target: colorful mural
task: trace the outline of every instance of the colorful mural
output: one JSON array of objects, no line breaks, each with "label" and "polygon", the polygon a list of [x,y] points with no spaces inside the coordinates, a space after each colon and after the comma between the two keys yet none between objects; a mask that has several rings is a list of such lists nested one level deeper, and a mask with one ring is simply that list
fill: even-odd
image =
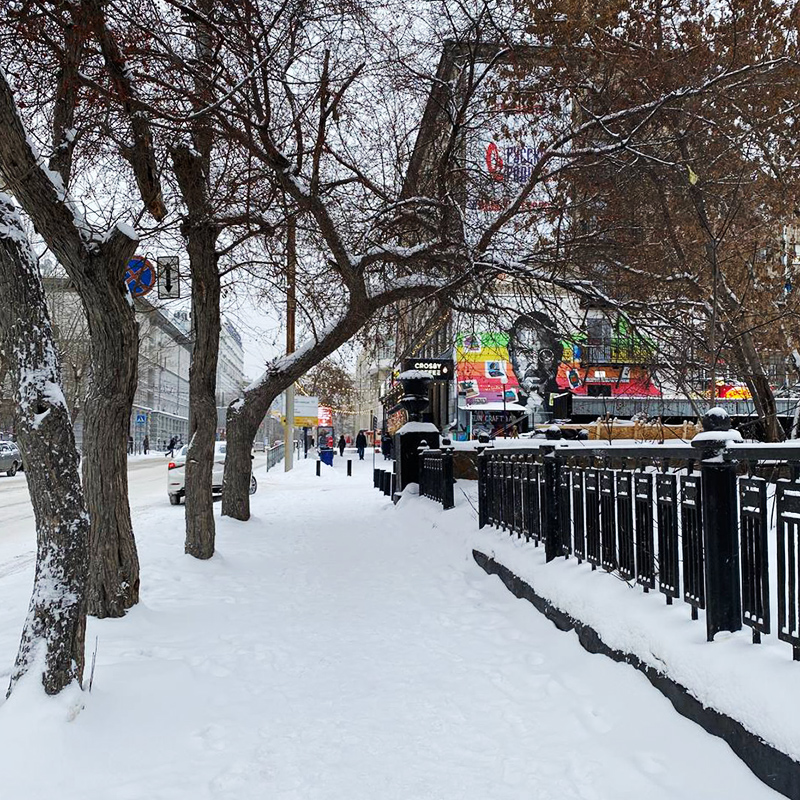
[{"label": "colorful mural", "polygon": [[519,402],[519,384],[509,359],[508,347],[509,337],[505,332],[482,332],[480,333],[462,333],[457,336],[456,351],[456,371],[459,393],[466,397],[466,404],[477,408],[482,404],[493,402],[503,402],[503,376],[507,379],[505,386],[506,402]]},{"label": "colorful mural", "polygon": [[467,398],[467,406],[503,400],[501,377],[507,375],[506,401],[525,403],[528,394],[535,391],[544,397],[549,393],[567,390],[577,395],[640,396],[660,396],[661,390],[653,380],[650,369],[643,365],[652,360],[652,347],[648,341],[631,330],[623,320],[618,320],[600,345],[588,338],[587,332],[574,332],[561,340],[553,333],[538,331],[540,320],[532,316],[525,323],[514,326],[516,348],[514,354],[517,371],[513,368],[509,354],[510,335],[504,332],[462,333],[457,338],[457,374],[460,393]]}]

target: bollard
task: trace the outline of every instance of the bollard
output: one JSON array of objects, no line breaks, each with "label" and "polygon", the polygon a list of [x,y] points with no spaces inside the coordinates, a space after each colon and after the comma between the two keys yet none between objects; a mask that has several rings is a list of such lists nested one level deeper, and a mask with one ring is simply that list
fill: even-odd
[{"label": "bollard", "polygon": [[348,459],[347,462],[347,475],[348,477],[352,476],[352,459]]},{"label": "bollard", "polygon": [[316,465],[316,475],[318,478],[321,474],[321,461],[317,460]]},{"label": "bollard", "polygon": [[730,418],[724,409],[714,407],[703,416],[703,434],[698,434],[692,441],[692,446],[699,449],[702,457],[700,464],[702,483],[701,491],[706,600],[707,641],[713,641],[714,635],[721,631],[739,631],[742,627],[742,614],[738,533],[737,462],[733,459],[724,459],[726,445],[738,432],[730,432]]}]

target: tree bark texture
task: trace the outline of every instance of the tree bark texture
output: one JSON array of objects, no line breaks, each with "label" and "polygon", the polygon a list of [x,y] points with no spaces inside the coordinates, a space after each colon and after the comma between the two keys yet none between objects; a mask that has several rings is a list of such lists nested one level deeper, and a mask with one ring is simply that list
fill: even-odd
[{"label": "tree bark texture", "polygon": [[138,330],[133,304],[124,279],[126,266],[138,242],[128,229],[117,227],[102,236],[93,231],[82,218],[59,183],[45,171],[29,145],[8,84],[0,72],[0,167],[8,184],[38,232],[66,270],[80,296],[87,317],[91,352],[92,368],[84,419],[83,486],[91,521],[88,611],[97,617],[120,616],[139,599],[139,566],[129,512],[126,456],[128,427],[137,378]]},{"label": "tree bark texture", "polygon": [[216,377],[220,332],[220,281],[215,250],[217,232],[207,225],[187,232],[187,241],[192,279],[192,321],[193,343],[190,371],[190,400],[189,419],[190,441],[186,462],[185,492],[186,500],[186,528],[185,553],[204,560],[213,556],[215,545],[215,526],[213,513],[212,476],[217,419],[216,400]]},{"label": "tree bark texture", "polygon": [[207,199],[206,170],[204,165],[209,159],[183,145],[173,150],[175,172],[187,209],[182,228],[188,251],[192,284],[192,324],[193,344],[190,370],[189,447],[186,460],[185,488],[186,522],[185,553],[205,560],[213,556],[215,544],[215,525],[213,513],[212,477],[217,419],[216,400],[216,378],[220,332],[220,303],[221,293],[216,246],[219,230],[213,218]]},{"label": "tree bark texture", "polygon": [[[209,181],[213,141],[213,130],[204,116],[199,115],[191,121],[192,149],[181,143],[172,150],[175,173],[186,209],[181,229],[187,244],[192,282],[192,322],[193,344],[190,371],[189,446],[186,460],[185,481],[186,527],[185,552],[197,558],[208,559],[214,555],[215,531],[212,488],[215,437],[217,421],[216,400],[216,383],[220,330],[220,282],[216,245],[219,234],[210,197]],[[194,74],[195,106],[197,111],[212,101],[214,93],[213,73],[215,66],[214,30],[204,21],[213,18],[214,0],[199,0],[198,8],[202,16],[194,20],[194,41],[197,64]]]},{"label": "tree bark texture", "polygon": [[25,463],[25,472],[36,522],[37,552],[34,586],[8,694],[25,673],[40,669],[42,685],[48,694],[56,694],[74,681],[81,684],[84,665],[89,520],[84,503],[79,474],[79,463],[70,416],[63,393],[60,367],[39,272],[16,211],[7,195],[0,194],[0,331],[0,350],[12,373],[16,404],[15,429]]}]

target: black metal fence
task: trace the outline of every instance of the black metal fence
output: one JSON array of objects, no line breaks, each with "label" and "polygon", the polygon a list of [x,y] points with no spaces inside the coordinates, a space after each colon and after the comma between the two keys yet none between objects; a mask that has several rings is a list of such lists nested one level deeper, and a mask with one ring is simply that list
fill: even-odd
[{"label": "black metal fence", "polygon": [[373,487],[381,490],[383,494],[393,498],[395,491],[396,476],[392,464],[392,468],[376,467],[373,470]]},{"label": "black metal fence", "polygon": [[283,442],[266,449],[266,470],[269,471],[274,466],[284,459],[285,445]]},{"label": "black metal fence", "polygon": [[[800,660],[800,447],[796,445],[762,445],[726,444],[721,436],[718,441],[696,441],[695,446],[609,446],[553,442],[526,449],[486,449],[478,458],[480,526],[491,525],[545,547],[547,560],[572,557],[613,573],[647,592],[658,589],[670,604],[679,596],[690,606],[693,620],[704,608],[709,641],[720,630],[739,630],[743,624],[751,628],[754,643],[771,631],[772,610],[777,610],[777,637],[793,646],[794,660]],[[775,575],[770,575],[770,552],[776,554]]]},{"label": "black metal fence", "polygon": [[420,451],[419,480],[419,494],[437,501],[443,505],[444,510],[452,509],[455,505],[454,498],[453,459],[452,451],[445,449],[424,449]]}]

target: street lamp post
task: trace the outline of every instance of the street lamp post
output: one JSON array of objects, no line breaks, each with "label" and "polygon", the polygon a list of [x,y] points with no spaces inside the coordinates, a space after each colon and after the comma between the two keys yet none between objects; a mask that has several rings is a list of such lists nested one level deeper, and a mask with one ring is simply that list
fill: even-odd
[{"label": "street lamp post", "polygon": [[508,382],[508,378],[506,375],[502,375],[500,378],[502,388],[503,410],[503,437],[507,438],[508,430],[507,432],[507,427],[508,419],[507,421],[506,400],[506,386]]}]

